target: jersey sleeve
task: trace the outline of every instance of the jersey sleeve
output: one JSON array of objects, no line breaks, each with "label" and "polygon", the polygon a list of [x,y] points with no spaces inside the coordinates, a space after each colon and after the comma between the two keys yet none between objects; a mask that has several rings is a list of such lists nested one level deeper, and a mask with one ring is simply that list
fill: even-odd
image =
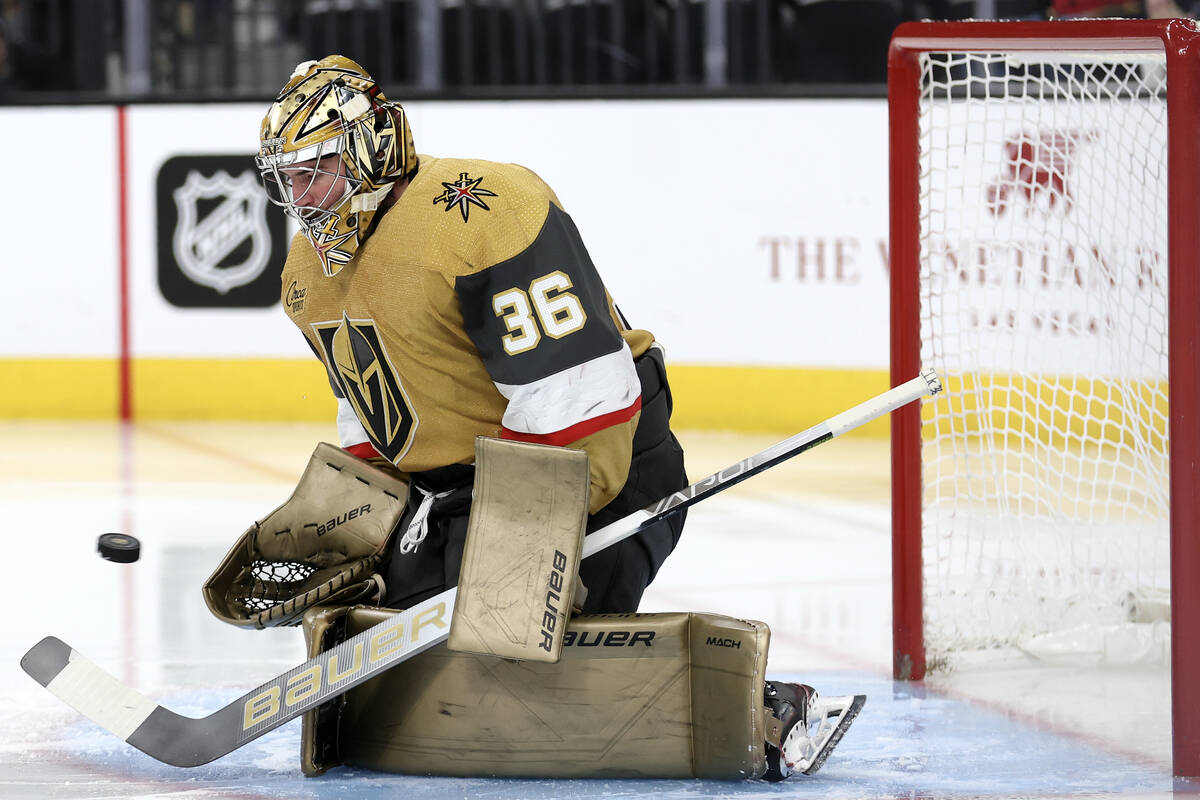
[{"label": "jersey sleeve", "polygon": [[305,341],[326,370],[331,390],[336,398],[337,404],[336,422],[340,446],[355,456],[365,459],[382,458],[371,443],[366,431],[350,403],[343,395],[336,381],[328,374],[328,370],[311,340],[305,337]]},{"label": "jersey sleeve", "polygon": [[[559,446],[581,443],[593,462],[593,511],[607,503],[622,488],[628,468],[632,435],[631,422],[640,409],[641,390],[630,350],[613,319],[605,289],[570,217],[555,204],[550,202],[545,223],[533,242],[516,256],[454,281],[466,332],[477,349],[494,384],[508,402],[502,421],[502,437]],[[596,435],[612,428],[607,436]]]}]

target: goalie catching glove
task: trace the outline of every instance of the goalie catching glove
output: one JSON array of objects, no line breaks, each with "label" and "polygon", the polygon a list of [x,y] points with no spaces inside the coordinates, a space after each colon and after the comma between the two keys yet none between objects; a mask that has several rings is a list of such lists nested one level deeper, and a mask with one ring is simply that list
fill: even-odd
[{"label": "goalie catching glove", "polygon": [[202,588],[209,610],[220,619],[238,626],[259,628],[299,624],[305,609],[317,605],[366,603],[382,596],[382,581],[376,570],[404,508],[408,489],[403,481],[337,447],[323,443],[317,446],[299,483],[289,500],[262,520],[253,524],[230,550]]}]

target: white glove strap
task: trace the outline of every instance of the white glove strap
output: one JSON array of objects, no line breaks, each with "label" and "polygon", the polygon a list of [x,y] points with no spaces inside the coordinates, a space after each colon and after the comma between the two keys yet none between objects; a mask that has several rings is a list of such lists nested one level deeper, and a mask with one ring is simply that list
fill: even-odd
[{"label": "white glove strap", "polygon": [[399,543],[399,550],[402,555],[415,552],[428,533],[428,517],[433,504],[436,500],[451,494],[452,490],[436,493],[428,492],[417,485],[417,489],[422,495],[421,502]]}]

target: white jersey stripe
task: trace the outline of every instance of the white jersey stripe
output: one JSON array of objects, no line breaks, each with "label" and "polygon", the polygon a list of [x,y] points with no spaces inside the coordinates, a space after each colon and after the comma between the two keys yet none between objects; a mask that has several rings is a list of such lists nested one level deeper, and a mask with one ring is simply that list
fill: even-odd
[{"label": "white jersey stripe", "polygon": [[587,420],[628,408],[640,397],[641,387],[628,344],[622,343],[621,349],[527,384],[519,385],[496,383],[496,388],[510,401],[502,420],[503,428],[520,433],[544,435],[564,430]]},{"label": "white jersey stripe", "polygon": [[369,437],[351,405],[347,399],[339,397],[337,400],[338,404],[337,425],[340,443],[341,447],[345,448],[364,443],[369,441]]}]

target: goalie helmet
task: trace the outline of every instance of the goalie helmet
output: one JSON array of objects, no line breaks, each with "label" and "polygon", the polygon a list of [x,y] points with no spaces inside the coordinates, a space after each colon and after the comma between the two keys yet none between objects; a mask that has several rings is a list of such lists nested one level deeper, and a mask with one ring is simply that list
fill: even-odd
[{"label": "goalie helmet", "polygon": [[417,160],[408,118],[400,104],[388,102],[371,76],[357,63],[338,54],[299,64],[262,121],[257,165],[269,198],[297,221],[301,230],[314,247],[325,275],[332,277],[351,261],[369,232],[380,205],[396,182],[416,172]]}]

